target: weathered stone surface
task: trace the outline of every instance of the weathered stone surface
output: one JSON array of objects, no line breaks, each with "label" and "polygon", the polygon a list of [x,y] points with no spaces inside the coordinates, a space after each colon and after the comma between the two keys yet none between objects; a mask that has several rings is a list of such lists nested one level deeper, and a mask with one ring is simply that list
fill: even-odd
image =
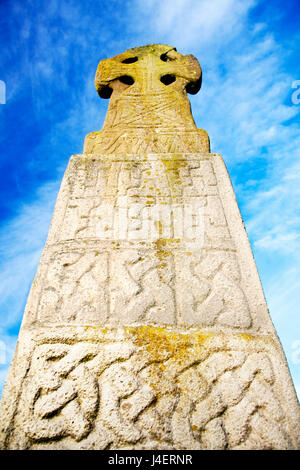
[{"label": "weathered stone surface", "polygon": [[[149,46],[129,51],[115,58],[101,62],[96,77],[96,86],[101,96],[108,96],[110,87],[113,91],[103,131],[86,137],[85,154],[72,156],[61,186],[48,238],[27,303],[16,352],[3,393],[0,412],[0,441],[3,449],[299,449],[299,407],[284,355],[269,315],[249,243],[225,166],[220,156],[197,144],[188,150],[185,131],[197,132],[190,113],[185,90],[197,91],[200,85],[201,68],[192,56],[182,56],[168,46]],[[180,135],[182,150],[171,151],[167,146],[153,153],[153,131],[160,140],[162,127],[167,125],[170,109],[175,115],[169,126],[170,135]],[[132,145],[131,151],[124,151],[121,141],[130,147],[134,135],[143,142],[145,128],[150,142],[148,147]],[[105,153],[104,133],[112,137],[116,127],[122,138]],[[158,79],[165,74],[175,75],[176,80],[168,86]],[[117,79],[123,75],[132,76],[135,81],[131,86]],[[134,117],[135,127],[130,127],[130,117]]]},{"label": "weathered stone surface", "polygon": [[138,449],[245,449],[294,448],[296,444],[294,408],[286,379],[276,341],[266,335],[228,334],[210,331],[143,326],[115,328],[58,326],[50,328],[43,327],[23,338],[24,346],[20,343],[20,355],[25,352],[31,356],[26,370],[17,358],[16,378],[20,383],[11,423],[6,415],[7,430],[5,444],[10,449],[103,449],[107,448]]},{"label": "weathered stone surface", "polygon": [[196,94],[201,85],[201,69],[197,60],[191,55],[184,56],[178,53],[175,48],[165,45],[150,45],[129,50],[111,59],[102,60],[98,66],[95,82],[97,91],[102,98],[110,98],[108,110],[102,131],[89,133],[86,137],[84,147],[84,154],[124,154],[200,152],[209,152],[209,141],[207,133],[201,129],[197,129],[190,111],[190,105],[186,92]]}]

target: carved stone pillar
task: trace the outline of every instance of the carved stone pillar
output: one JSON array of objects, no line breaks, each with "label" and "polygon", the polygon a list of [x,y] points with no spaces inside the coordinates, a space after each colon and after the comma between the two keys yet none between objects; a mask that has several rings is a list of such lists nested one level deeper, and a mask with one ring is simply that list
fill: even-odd
[{"label": "carved stone pillar", "polygon": [[283,351],[270,319],[255,263],[226,168],[220,155],[210,153],[208,133],[195,127],[186,93],[197,93],[201,84],[201,67],[193,56],[183,56],[168,45],[151,45],[133,49],[113,58],[101,61],[96,72],[96,87],[101,98],[111,98],[103,130],[86,136],[83,154],[72,156],[62,182],[48,238],[28,300],[16,350],[3,394],[1,406],[1,446],[8,449],[296,449],[299,445],[299,407]]}]

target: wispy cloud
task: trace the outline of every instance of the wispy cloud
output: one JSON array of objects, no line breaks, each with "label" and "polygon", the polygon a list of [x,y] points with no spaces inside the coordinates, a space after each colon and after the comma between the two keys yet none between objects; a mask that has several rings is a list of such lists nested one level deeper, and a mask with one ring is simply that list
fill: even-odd
[{"label": "wispy cloud", "polygon": [[253,0],[200,0],[196,2],[192,0],[168,0],[164,1],[156,0],[136,0],[139,16],[143,18],[147,17],[148,21],[148,27],[151,33],[158,34],[163,40],[167,39],[170,44],[178,44],[178,47],[185,48],[190,47],[197,48],[205,47],[220,43],[225,38],[227,43],[229,38],[238,35],[243,23],[243,19],[249,10],[256,2]]},{"label": "wispy cloud", "polygon": [[16,215],[11,220],[0,227],[0,348],[0,394],[2,389],[15,348],[18,332],[22,318],[27,296],[36,271],[37,267],[46,239],[53,210],[54,203],[59,187],[60,181],[54,181],[46,184],[38,189],[32,201],[18,208]]},{"label": "wispy cloud", "polygon": [[0,334],[0,398],[1,400],[1,395],[4,384],[6,379],[10,364],[13,358],[14,353],[17,339],[17,335],[11,334]]},{"label": "wispy cloud", "polygon": [[41,253],[46,240],[55,199],[59,188],[59,181],[48,183],[41,187],[34,196],[32,202],[25,204],[19,208],[16,216],[0,228],[0,253],[1,257],[0,272],[0,334],[5,334],[6,331],[18,327],[23,313],[24,306],[30,285],[33,279]]},{"label": "wispy cloud", "polygon": [[[300,196],[300,151],[296,148],[292,155],[295,160],[291,162],[289,157],[283,158],[274,163],[274,168],[271,172],[270,177],[265,180],[259,191],[257,191],[247,203],[247,210],[252,217],[248,224],[248,229],[254,237],[255,244],[271,250],[281,250],[289,254],[292,249],[295,253],[299,252],[293,248],[300,247],[299,233],[300,221],[299,205],[298,203]],[[265,239],[275,243],[266,244],[263,240]],[[290,246],[285,242],[289,240],[293,244]],[[281,238],[282,244],[279,243]]]}]

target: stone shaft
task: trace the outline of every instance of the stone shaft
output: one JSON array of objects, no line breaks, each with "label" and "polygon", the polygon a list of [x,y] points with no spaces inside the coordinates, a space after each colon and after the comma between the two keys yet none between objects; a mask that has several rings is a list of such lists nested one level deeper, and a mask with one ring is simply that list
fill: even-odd
[{"label": "stone shaft", "polygon": [[[4,390],[1,404],[0,441],[3,449],[299,449],[299,406],[283,351],[270,318],[252,253],[224,162],[218,154],[209,153],[208,135],[195,127],[185,92],[195,92],[200,87],[201,69],[195,58],[181,55],[170,46],[154,45],[134,49],[100,63],[96,76],[96,87],[101,97],[111,96],[107,117],[102,131],[90,134],[86,137],[84,154],[72,156],[62,182],[47,241],[27,303],[15,355]],[[162,78],[166,75],[172,75],[176,80]]]}]

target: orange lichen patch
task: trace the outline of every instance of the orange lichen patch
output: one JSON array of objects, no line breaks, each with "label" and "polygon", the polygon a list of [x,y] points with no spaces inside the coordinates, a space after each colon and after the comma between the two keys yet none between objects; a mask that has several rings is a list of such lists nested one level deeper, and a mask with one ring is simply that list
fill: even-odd
[{"label": "orange lichen patch", "polygon": [[[94,331],[104,335],[112,330],[110,328],[106,326],[107,327],[103,327],[96,325],[86,325],[82,327],[84,331],[88,332],[90,329],[90,331]],[[78,328],[77,327],[77,325],[70,325],[70,327]]]},{"label": "orange lichen patch", "polygon": [[239,338],[243,338],[244,341],[251,342],[249,341],[255,342],[259,340],[260,341],[267,344],[271,344],[269,343],[275,344],[275,343],[274,339],[270,336],[260,335],[254,335],[245,333],[242,333],[238,334]]},{"label": "orange lichen patch", "polygon": [[205,342],[210,338],[211,334],[210,332],[191,331],[187,334],[179,332],[173,330],[169,330],[165,327],[155,327],[147,325],[148,326],[129,327],[125,327],[126,333],[130,335],[133,341],[139,348],[143,348],[146,352],[150,361],[155,362],[163,361],[168,358],[172,358],[176,360],[182,360],[187,356],[196,352],[202,353],[201,352],[205,346]]},{"label": "orange lichen patch", "polygon": [[178,189],[182,184],[182,182],[181,177],[179,172],[181,168],[186,167],[187,163],[185,159],[178,159],[176,155],[174,155],[174,158],[168,159],[163,159],[162,161],[165,167],[166,173],[168,180],[169,185],[172,198],[176,197],[177,193],[178,193]]},{"label": "orange lichen patch", "polygon": [[253,339],[253,336],[251,335],[249,335],[245,333],[241,333],[242,338],[247,341],[249,341]]},{"label": "orange lichen patch", "polygon": [[177,238],[161,238],[159,239],[158,239],[154,242],[158,249],[168,247],[172,248],[181,242],[181,239]]},{"label": "orange lichen patch", "polygon": [[161,272],[161,270],[167,267],[166,257],[167,259],[172,254],[174,246],[175,245],[181,241],[178,239],[166,239],[158,238],[154,243],[155,248],[155,252],[154,252],[159,261],[158,269],[160,270],[159,274],[163,274]]},{"label": "orange lichen patch", "polygon": [[[155,253],[155,255],[159,261],[158,268],[158,273],[161,279],[163,279],[163,270],[168,267],[166,266],[168,265],[166,260],[171,254],[172,256],[172,251],[168,250],[165,249],[166,243],[164,243],[164,242],[168,241],[163,239],[159,239],[154,242],[156,249],[154,253]],[[162,228],[162,224],[158,221],[159,227],[160,230]]]},{"label": "orange lichen patch", "polygon": [[179,157],[179,156],[175,154],[171,156],[173,157],[169,159],[167,159],[163,158],[162,161],[164,165],[167,170],[177,170],[181,168],[186,167],[187,163],[186,159],[182,158],[182,156]]},{"label": "orange lichen patch", "polygon": [[170,254],[173,252],[174,248],[180,244],[181,240],[179,239],[172,238],[168,239],[162,238],[158,238],[157,240],[153,242],[156,250],[156,253],[161,253],[161,256],[165,257],[167,255],[165,254]]},{"label": "orange lichen patch", "polygon": [[147,205],[152,205],[156,204],[156,199],[154,197],[148,196],[147,195],[146,204]]},{"label": "orange lichen patch", "polygon": [[163,232],[163,226],[161,222],[162,221],[155,221],[155,225],[157,226],[159,233],[160,236]]}]

